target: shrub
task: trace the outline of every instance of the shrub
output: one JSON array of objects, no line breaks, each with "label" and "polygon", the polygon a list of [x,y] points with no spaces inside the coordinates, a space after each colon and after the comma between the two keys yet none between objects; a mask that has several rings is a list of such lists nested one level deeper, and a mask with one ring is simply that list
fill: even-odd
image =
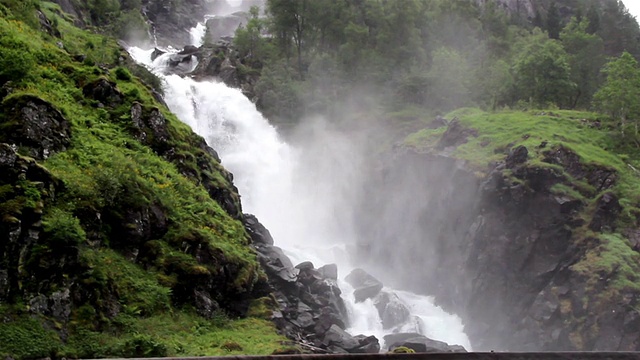
[{"label": "shrub", "polygon": [[130,72],[126,69],[122,67],[118,67],[115,71],[116,78],[120,80],[126,81],[130,81],[132,78],[132,76]]},{"label": "shrub", "polygon": [[137,334],[124,342],[120,350],[121,355],[128,358],[133,357],[166,357],[168,353],[166,345],[147,335]]},{"label": "shrub", "polygon": [[85,231],[82,228],[78,219],[72,215],[64,211],[57,209],[52,209],[45,217],[43,221],[44,232],[51,245],[68,246],[78,245],[84,241],[86,237]]},{"label": "shrub", "polygon": [[32,54],[23,50],[9,48],[7,47],[2,47],[2,51],[0,51],[0,86],[9,81],[19,81],[28,76],[31,71],[35,68],[36,62]]}]

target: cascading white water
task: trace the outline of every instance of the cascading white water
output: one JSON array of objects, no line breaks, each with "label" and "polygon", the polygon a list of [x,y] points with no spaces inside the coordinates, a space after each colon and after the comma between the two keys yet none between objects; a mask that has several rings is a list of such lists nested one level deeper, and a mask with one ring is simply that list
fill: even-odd
[{"label": "cascading white water", "polygon": [[[354,238],[347,210],[350,201],[348,184],[352,184],[358,180],[360,163],[358,154],[349,147],[349,138],[339,133],[331,133],[319,120],[307,131],[305,145],[294,147],[281,140],[277,132],[257,110],[254,104],[238,90],[214,81],[197,82],[189,78],[173,75],[165,76],[159,73],[165,84],[165,99],[170,109],[218,151],[225,167],[231,171],[242,198],[243,211],[255,214],[270,231],[277,245],[283,248],[294,264],[304,261],[312,261],[316,267],[331,263],[337,263],[341,279],[353,269],[347,254],[347,248]],[[407,332],[419,332],[431,338],[470,348],[469,341],[463,331],[463,325],[457,316],[448,314],[434,304],[431,298],[407,292],[387,289],[394,292],[412,313],[412,320],[393,330]],[[349,314],[350,327],[347,331],[353,334],[375,335],[382,343],[383,336],[392,330],[383,330],[382,322],[371,299],[356,304],[351,286],[344,281],[338,280]],[[164,60],[161,56],[151,64],[149,51],[133,48],[129,50],[136,60],[154,69],[162,66]]]},{"label": "cascading white water", "polygon": [[202,22],[198,23],[195,27],[191,29],[189,33],[190,33],[191,44],[197,47],[199,47],[203,45],[204,39],[206,32],[206,18],[204,22]]}]

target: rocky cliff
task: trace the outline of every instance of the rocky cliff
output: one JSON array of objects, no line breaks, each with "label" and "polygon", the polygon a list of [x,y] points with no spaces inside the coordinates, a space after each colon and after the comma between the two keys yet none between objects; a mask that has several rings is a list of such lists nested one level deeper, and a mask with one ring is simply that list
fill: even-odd
[{"label": "rocky cliff", "polygon": [[[553,350],[638,351],[640,343],[638,260],[635,230],[637,223],[635,207],[625,202],[638,197],[623,183],[638,181],[617,161],[587,161],[585,153],[578,153],[571,139],[545,134],[531,126],[524,134],[514,130],[513,137],[500,140],[490,135],[491,114],[477,122],[471,116],[449,122],[447,127],[425,130],[409,139],[372,179],[372,186],[365,194],[363,218],[361,226],[360,258],[367,259],[373,268],[378,262],[391,265],[380,271],[390,277],[399,275],[407,288],[434,295],[441,306],[461,315],[474,350],[509,350],[516,351]],[[552,121],[570,126],[583,124],[587,132],[597,138],[599,122],[585,119],[571,120],[556,116],[546,119],[513,115],[495,115],[495,121],[517,121],[553,125]],[[493,160],[479,168],[471,156],[486,152]],[[403,193],[394,189],[410,189]]]},{"label": "rocky cliff", "polygon": [[263,305],[258,299],[272,292],[245,227],[239,196],[231,174],[223,168],[215,151],[166,109],[149,83],[158,83],[149,72],[135,65],[115,40],[81,30],[69,24],[56,5],[41,2],[40,11],[0,6],[0,153],[0,310],[3,314],[0,330],[0,355],[14,358],[195,355],[201,353],[270,353],[283,345],[271,322],[252,316]]}]

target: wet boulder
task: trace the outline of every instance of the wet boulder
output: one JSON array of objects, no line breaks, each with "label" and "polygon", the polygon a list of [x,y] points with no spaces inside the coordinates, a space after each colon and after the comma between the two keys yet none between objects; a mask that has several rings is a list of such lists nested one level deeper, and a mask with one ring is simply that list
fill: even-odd
[{"label": "wet boulder", "polygon": [[371,354],[380,352],[380,347],[379,340],[374,336],[358,335],[353,338],[358,341],[359,345],[358,347],[349,351],[352,353],[367,353]]},{"label": "wet boulder", "polygon": [[428,338],[424,336],[419,336],[412,338],[403,341],[392,344],[389,348],[389,350],[393,351],[393,349],[400,347],[405,347],[413,350],[418,353],[436,353],[459,352],[466,352],[463,346],[457,345],[450,345],[445,342],[435,340]]},{"label": "wet boulder", "polygon": [[345,279],[350,285],[354,287],[354,294],[356,302],[361,302],[367,299],[373,298],[382,290],[383,286],[382,282],[377,279],[365,271],[361,269],[354,269]]},{"label": "wet boulder", "polygon": [[386,346],[389,347],[394,344],[397,343],[405,341],[409,339],[419,337],[423,335],[420,335],[422,334],[410,332],[412,333],[396,333],[385,335],[383,338],[384,341]]},{"label": "wet boulder", "polygon": [[324,338],[322,344],[326,346],[336,346],[347,351],[348,352],[352,352],[349,350],[354,350],[360,347],[358,340],[336,325],[332,325],[327,331],[324,335]]},{"label": "wet boulder", "polygon": [[382,321],[383,327],[385,329],[389,329],[407,322],[410,318],[410,311],[400,300],[398,296],[394,293],[382,291],[374,298],[374,304]]}]

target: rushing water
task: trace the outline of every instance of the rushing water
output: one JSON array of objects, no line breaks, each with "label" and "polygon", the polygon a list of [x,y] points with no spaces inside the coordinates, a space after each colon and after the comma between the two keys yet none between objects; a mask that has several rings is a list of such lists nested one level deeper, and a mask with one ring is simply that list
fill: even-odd
[{"label": "rushing water", "polygon": [[[217,150],[225,167],[231,171],[242,198],[243,212],[254,213],[270,231],[277,245],[283,248],[294,264],[309,260],[317,267],[330,263],[337,263],[341,280],[353,269],[346,252],[355,235],[351,231],[349,214],[344,210],[349,208],[349,184],[357,180],[361,164],[357,155],[349,147],[349,138],[338,133],[331,133],[319,122],[307,132],[307,138],[303,145],[295,147],[284,142],[251,101],[238,90],[214,81],[197,82],[189,78],[175,75],[162,75],[162,69],[167,60],[162,57],[150,62],[150,51],[133,48],[129,50],[135,59],[155,70],[165,83],[165,100],[172,111]],[[371,300],[355,303],[353,289],[346,282],[338,280],[348,309],[351,334],[375,335],[381,342],[384,334],[394,331],[421,333],[431,338],[471,348],[458,316],[448,314],[434,304],[431,298],[407,292],[393,290],[412,313],[411,321],[392,330],[384,330],[378,313]],[[193,30],[197,37],[201,30]]]}]

